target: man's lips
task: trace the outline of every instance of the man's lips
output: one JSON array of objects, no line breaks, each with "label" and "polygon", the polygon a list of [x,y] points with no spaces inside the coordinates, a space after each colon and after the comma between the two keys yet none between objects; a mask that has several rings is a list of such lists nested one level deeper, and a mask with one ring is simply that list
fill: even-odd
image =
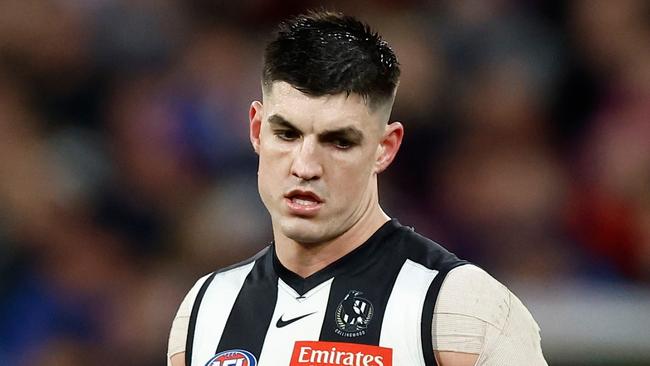
[{"label": "man's lips", "polygon": [[315,193],[311,191],[299,190],[293,190],[286,194],[285,193],[285,198],[292,200],[307,201],[318,203],[322,203],[325,201]]},{"label": "man's lips", "polygon": [[284,195],[285,201],[290,212],[291,213],[300,216],[313,216],[319,211],[325,201],[312,191],[294,190]]}]

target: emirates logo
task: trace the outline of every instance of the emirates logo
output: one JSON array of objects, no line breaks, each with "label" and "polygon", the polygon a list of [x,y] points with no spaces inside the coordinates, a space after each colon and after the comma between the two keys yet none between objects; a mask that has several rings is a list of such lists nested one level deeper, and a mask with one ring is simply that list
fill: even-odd
[{"label": "emirates logo", "polygon": [[392,366],[392,349],[383,347],[361,344],[334,342],[312,341],[297,341],[294,345],[292,356],[289,366],[337,366],[341,365],[350,366]]}]

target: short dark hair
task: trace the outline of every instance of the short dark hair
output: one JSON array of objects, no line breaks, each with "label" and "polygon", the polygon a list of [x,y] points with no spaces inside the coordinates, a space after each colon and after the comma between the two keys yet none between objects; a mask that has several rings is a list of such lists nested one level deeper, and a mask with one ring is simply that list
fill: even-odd
[{"label": "short dark hair", "polygon": [[276,38],[267,45],[264,57],[263,86],[270,89],[272,82],[285,81],[305,94],[317,96],[345,93],[361,95],[370,106],[391,100],[398,83],[400,71],[396,55],[385,41],[366,24],[353,17],[330,11],[318,10],[294,17],[283,22],[279,26]]}]

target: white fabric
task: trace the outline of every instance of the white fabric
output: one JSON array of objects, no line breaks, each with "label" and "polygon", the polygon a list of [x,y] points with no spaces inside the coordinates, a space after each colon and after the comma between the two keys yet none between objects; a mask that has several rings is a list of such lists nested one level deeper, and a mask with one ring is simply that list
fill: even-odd
[{"label": "white fabric", "polygon": [[185,297],[181,303],[172,324],[168,344],[168,350],[167,365],[171,366],[171,356],[184,352],[186,347],[186,339],[188,331],[192,307],[195,299],[201,287],[209,275],[206,275],[198,280]]},{"label": "white fabric", "polygon": [[292,344],[298,341],[317,341],[319,337],[326,310],[328,298],[333,278],[319,285],[301,296],[293,289],[281,280],[279,282],[278,298],[272,318],[272,324],[276,323],[280,318],[289,319],[306,314],[312,314],[300,320],[300,327],[282,327],[270,326],[266,335],[258,366],[278,366],[273,364],[264,363],[264,360],[283,359],[290,360],[293,349],[283,346],[283,344]]},{"label": "white fabric", "polygon": [[392,292],[388,300],[385,311],[384,318],[392,321],[384,321],[381,331],[379,346],[393,348],[393,365],[425,366],[422,351],[421,322],[422,312],[415,309],[422,309],[425,301],[427,290],[439,271],[427,268],[410,260],[406,260],[398,275]]},{"label": "white fabric", "polygon": [[[432,333],[434,350],[479,354],[479,358],[476,365],[485,366],[547,366],[541,352],[539,327],[521,301],[505,287],[480,268],[470,265],[465,265],[456,268],[449,273],[442,285],[435,309]],[[168,361],[175,354],[184,352],[190,312],[200,284],[196,284],[182,302],[171,328],[168,351]]]},{"label": "white fabric", "polygon": [[199,365],[212,357],[217,346],[208,342],[196,342],[196,339],[220,339],[228,319],[229,314],[248,275],[254,266],[254,261],[246,265],[216,274],[204,295],[202,304],[210,304],[210,306],[200,306],[199,308],[195,330],[195,340],[192,355],[192,365]]}]

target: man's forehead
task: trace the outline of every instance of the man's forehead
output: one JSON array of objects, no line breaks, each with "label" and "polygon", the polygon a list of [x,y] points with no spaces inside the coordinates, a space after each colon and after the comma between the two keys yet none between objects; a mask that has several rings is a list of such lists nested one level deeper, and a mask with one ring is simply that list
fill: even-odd
[{"label": "man's forehead", "polygon": [[285,82],[279,81],[272,84],[264,93],[264,106],[266,118],[274,114],[279,114],[288,119],[313,119],[333,124],[347,124],[354,122],[361,124],[376,122],[380,123],[382,116],[369,108],[364,98],[359,95],[342,93],[334,95],[313,96],[304,93]]},{"label": "man's forehead", "polygon": [[364,109],[370,114],[370,110],[366,98],[354,93],[348,94],[344,92],[336,94],[329,94],[317,96],[308,94],[303,92],[286,82],[282,81],[277,81],[272,83],[271,88],[264,88],[263,93],[265,100],[270,99],[277,102],[288,100],[301,100],[310,101],[314,103],[331,104],[345,104],[357,106]]}]

